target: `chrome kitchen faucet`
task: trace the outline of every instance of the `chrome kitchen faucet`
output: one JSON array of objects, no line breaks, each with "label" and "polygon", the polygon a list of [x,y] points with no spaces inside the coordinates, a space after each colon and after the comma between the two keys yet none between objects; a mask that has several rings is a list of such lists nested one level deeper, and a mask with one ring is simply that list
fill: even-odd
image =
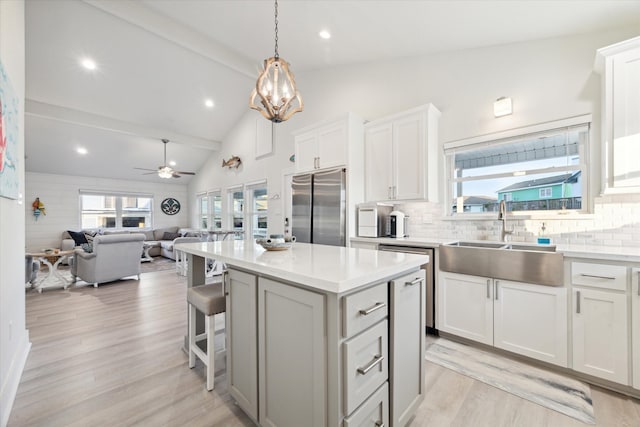
[{"label": "chrome kitchen faucet", "polygon": [[501,241],[506,242],[506,236],[512,234],[514,229],[510,230],[506,230],[507,215],[506,204],[504,200],[501,200],[499,204],[499,212],[498,219],[502,222],[501,233]]}]

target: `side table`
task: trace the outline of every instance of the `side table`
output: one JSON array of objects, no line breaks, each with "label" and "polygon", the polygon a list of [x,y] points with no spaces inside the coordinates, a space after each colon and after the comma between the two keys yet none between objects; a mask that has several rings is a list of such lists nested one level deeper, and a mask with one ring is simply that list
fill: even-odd
[{"label": "side table", "polygon": [[[65,290],[72,284],[72,280],[65,277],[58,271],[58,267],[61,262],[68,259],[70,255],[74,254],[74,250],[65,250],[67,251],[62,251],[47,253],[43,252],[33,253],[29,253],[33,258],[38,260],[48,267],[47,275],[41,279],[36,281],[35,288],[40,293],[42,293],[43,289],[51,287],[58,287],[62,286]],[[51,263],[52,259],[54,263]]]},{"label": "side table", "polygon": [[151,248],[159,246],[161,244],[157,241],[144,241],[143,244],[143,253],[141,258],[141,262],[152,262],[154,257],[150,256],[149,251]]}]

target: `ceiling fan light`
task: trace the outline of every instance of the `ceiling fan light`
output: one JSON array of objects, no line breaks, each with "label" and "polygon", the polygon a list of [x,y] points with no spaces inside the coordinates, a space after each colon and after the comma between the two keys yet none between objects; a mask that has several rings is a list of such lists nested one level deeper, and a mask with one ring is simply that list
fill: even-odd
[{"label": "ceiling fan light", "polygon": [[158,176],[161,178],[166,178],[164,179],[172,178],[173,174],[173,170],[169,167],[165,166],[166,167],[163,167],[158,170]]}]

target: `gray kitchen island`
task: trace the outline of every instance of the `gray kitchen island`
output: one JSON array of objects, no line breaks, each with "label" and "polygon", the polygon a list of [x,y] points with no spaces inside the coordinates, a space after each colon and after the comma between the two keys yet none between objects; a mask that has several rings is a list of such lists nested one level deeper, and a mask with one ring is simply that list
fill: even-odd
[{"label": "gray kitchen island", "polygon": [[227,378],[229,392],[243,410],[260,426],[403,426],[409,423],[424,396],[424,353],[425,279],[420,266],[429,261],[427,256],[331,246],[297,243],[285,251],[267,251],[253,241],[231,241],[179,244],[189,258],[188,286],[204,285],[206,257],[227,265],[224,279],[227,307],[225,322],[227,351]]}]

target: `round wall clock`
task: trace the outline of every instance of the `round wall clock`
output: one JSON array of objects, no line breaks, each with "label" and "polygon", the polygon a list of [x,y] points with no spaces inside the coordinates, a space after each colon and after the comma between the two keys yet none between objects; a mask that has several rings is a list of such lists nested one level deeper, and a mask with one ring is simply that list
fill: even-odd
[{"label": "round wall clock", "polygon": [[163,212],[164,213],[168,215],[173,215],[177,214],[180,210],[181,207],[179,202],[174,198],[165,198],[161,203],[161,208]]}]

